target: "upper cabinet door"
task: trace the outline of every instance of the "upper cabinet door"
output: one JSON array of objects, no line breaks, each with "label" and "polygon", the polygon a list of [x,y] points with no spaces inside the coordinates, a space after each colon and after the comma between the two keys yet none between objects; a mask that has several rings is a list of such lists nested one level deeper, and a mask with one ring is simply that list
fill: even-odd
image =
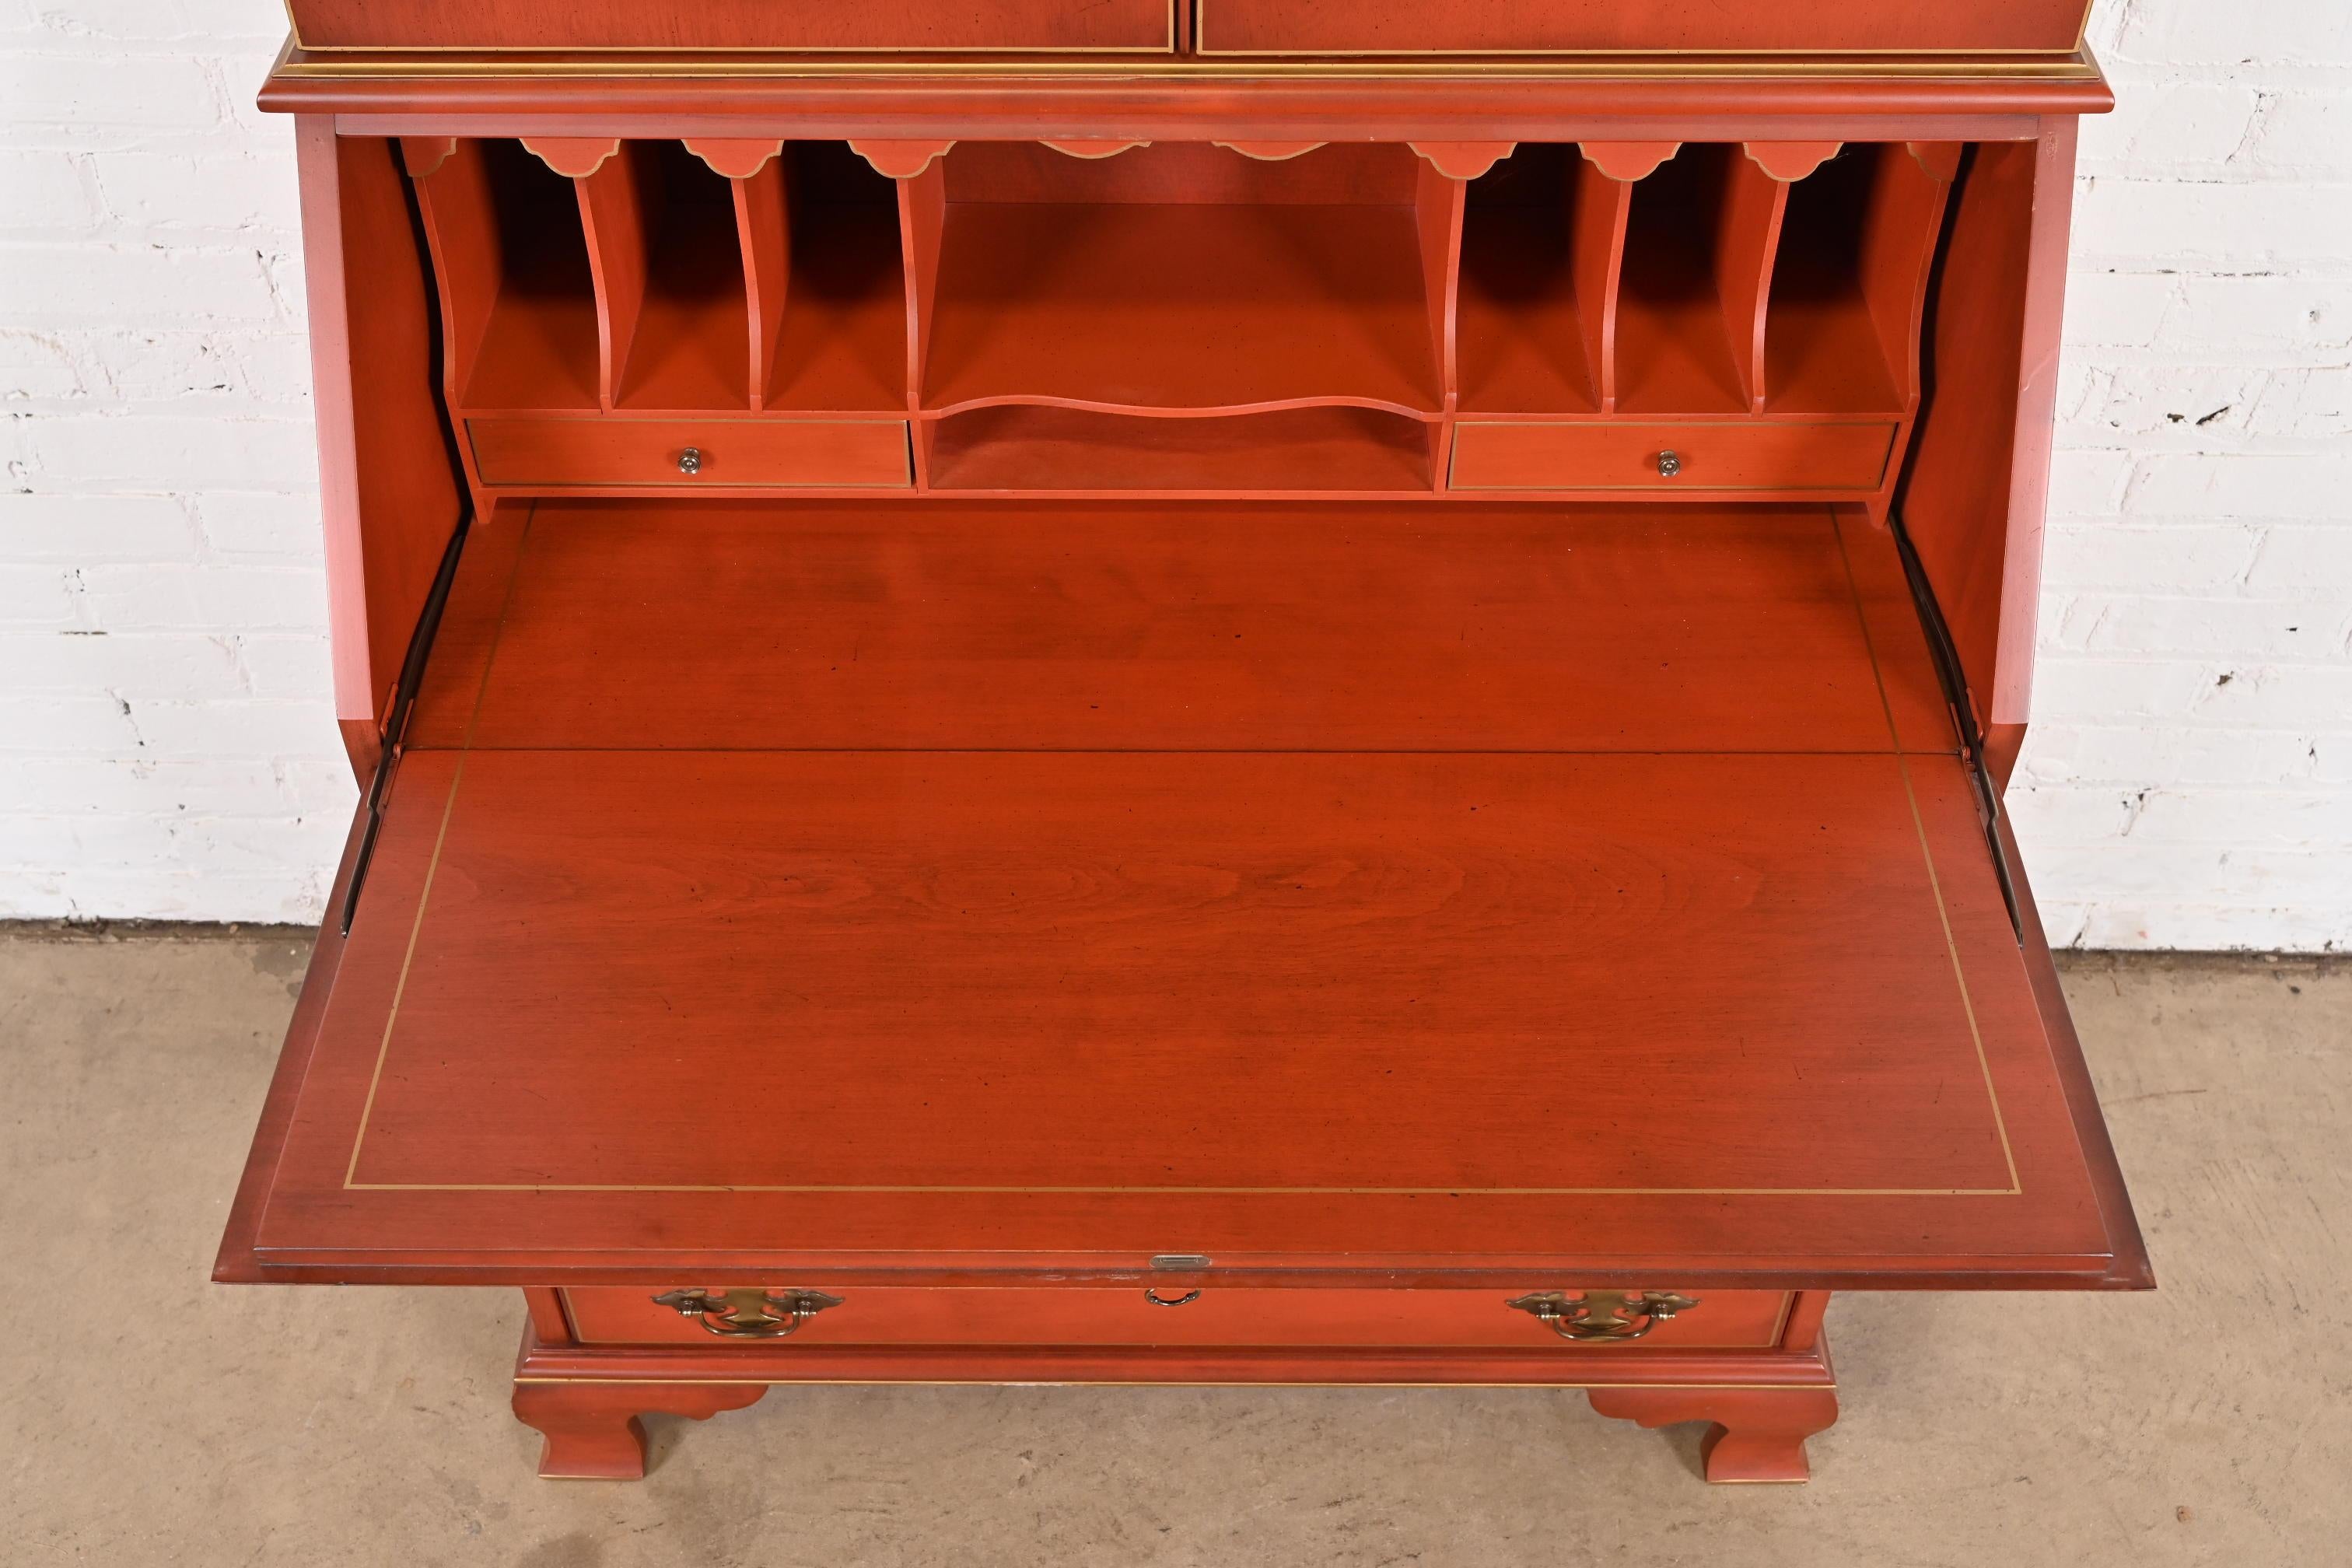
[{"label": "upper cabinet door", "polygon": [[494,5],[438,0],[289,0],[297,44],[310,50],[386,49],[730,51],[988,53],[1004,51],[1069,53],[1168,53],[1176,48],[1178,0],[889,0],[842,5],[835,0],[505,0]]},{"label": "upper cabinet door", "polygon": [[1961,0],[1925,6],[1913,0],[1850,0],[1832,7],[1810,0],[1753,0],[1733,6],[1708,0],[1459,0],[1443,5],[1412,0],[1197,0],[1197,37],[1203,55],[1351,55],[1649,53],[2064,53],[2078,47],[2087,18],[2086,0]]}]

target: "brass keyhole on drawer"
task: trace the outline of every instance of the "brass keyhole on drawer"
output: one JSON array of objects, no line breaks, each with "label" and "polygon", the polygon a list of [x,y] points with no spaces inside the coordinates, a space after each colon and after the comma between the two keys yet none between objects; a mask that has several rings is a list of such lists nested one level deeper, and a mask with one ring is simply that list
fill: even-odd
[{"label": "brass keyhole on drawer", "polygon": [[1172,1298],[1163,1298],[1155,1288],[1147,1287],[1145,1293],[1147,1301],[1155,1306],[1173,1308],[1188,1305],[1199,1300],[1202,1293],[1202,1289],[1195,1288],[1180,1296]]},{"label": "brass keyhole on drawer", "polygon": [[683,1316],[698,1319],[708,1332],[723,1337],[782,1337],[793,1333],[814,1314],[843,1304],[842,1299],[816,1290],[802,1289],[773,1292],[756,1288],[713,1290],[699,1289],[680,1289],[652,1297],[653,1303],[672,1309]]},{"label": "brass keyhole on drawer", "polygon": [[688,446],[680,452],[677,460],[677,468],[684,475],[691,476],[699,473],[703,461],[702,455],[698,447]]},{"label": "brass keyhole on drawer", "polygon": [[1637,1293],[1597,1290],[1572,1294],[1559,1291],[1533,1293],[1506,1301],[1507,1308],[1528,1312],[1563,1339],[1584,1342],[1622,1342],[1643,1337],[1656,1325],[1701,1304],[1696,1300],[1670,1292],[1647,1290]]},{"label": "brass keyhole on drawer", "polygon": [[1675,451],[1669,449],[1660,451],[1656,458],[1656,468],[1663,478],[1671,479],[1679,474],[1683,466],[1682,460]]}]

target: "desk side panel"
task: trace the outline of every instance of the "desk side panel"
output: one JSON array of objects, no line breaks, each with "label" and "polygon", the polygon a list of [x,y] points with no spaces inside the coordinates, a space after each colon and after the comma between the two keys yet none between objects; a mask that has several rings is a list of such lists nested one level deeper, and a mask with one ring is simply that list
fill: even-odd
[{"label": "desk side panel", "polygon": [[303,116],[296,125],[328,574],[336,707],[357,771],[365,778],[402,663],[447,544],[465,507],[438,398],[439,347],[423,249],[394,144],[383,139],[338,137],[329,116]]},{"label": "desk side panel", "polygon": [[1989,760],[2003,783],[2022,742],[2030,701],[2077,126],[2070,118],[2048,121],[2036,142],[1979,145],[1962,176],[1930,306],[1927,385],[1908,469],[1898,492],[1897,513],[1924,566],[1960,658],[1976,722],[1988,740]]}]

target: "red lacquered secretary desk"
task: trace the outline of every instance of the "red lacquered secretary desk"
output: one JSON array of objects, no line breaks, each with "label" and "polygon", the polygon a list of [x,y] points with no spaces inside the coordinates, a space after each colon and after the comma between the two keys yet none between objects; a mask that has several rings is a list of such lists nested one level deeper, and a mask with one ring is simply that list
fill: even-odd
[{"label": "red lacquered secretary desk", "polygon": [[709,1416],[798,1383],[1549,1384],[1644,1426],[1707,1421],[1710,1479],[1798,1481],[1838,1402],[1822,1320],[1834,1290],[2146,1288],[2150,1271],[2000,800],[2026,728],[2076,116],[2108,107],[2077,0],[291,0],[295,32],[262,101],[295,116],[340,715],[363,797],[216,1268],[236,1282],[517,1286],[526,1309],[513,1399],[554,1477],[640,1474],[643,1412]]}]

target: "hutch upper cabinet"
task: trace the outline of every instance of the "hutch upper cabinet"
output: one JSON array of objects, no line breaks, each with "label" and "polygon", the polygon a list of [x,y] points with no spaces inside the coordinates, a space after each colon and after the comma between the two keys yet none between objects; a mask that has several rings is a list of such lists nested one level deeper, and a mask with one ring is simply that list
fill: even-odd
[{"label": "hutch upper cabinet", "polygon": [[638,1474],[643,1411],[705,1416],[800,1381],[1551,1384],[1643,1425],[1708,1421],[1711,1479],[1793,1481],[1837,1405],[1822,1318],[1833,1289],[2138,1288],[2150,1274],[2000,801],[2024,731],[2076,115],[2107,107],[2076,0],[302,0],[263,102],[296,116],[341,718],[364,796],[217,1267],[225,1280],[519,1286],[529,1310],[513,1397],[556,1476]]}]

